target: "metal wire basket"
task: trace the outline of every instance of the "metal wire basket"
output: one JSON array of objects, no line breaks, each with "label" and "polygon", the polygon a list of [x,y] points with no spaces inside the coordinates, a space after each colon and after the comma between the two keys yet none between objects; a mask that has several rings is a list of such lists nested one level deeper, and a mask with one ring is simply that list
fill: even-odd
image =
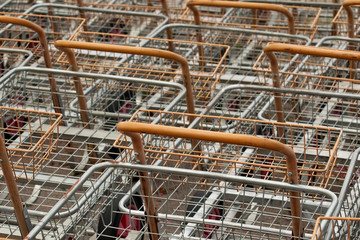
[{"label": "metal wire basket", "polygon": [[2,134],[10,161],[11,161],[14,175],[17,178],[24,178],[28,180],[33,179],[38,171],[42,169],[42,165],[49,157],[51,151],[56,144],[58,136],[57,133],[57,127],[61,120],[61,115],[53,113],[34,111],[14,108],[0,107],[0,119],[1,125],[0,129]]},{"label": "metal wire basket", "polygon": [[[326,239],[356,239],[360,237],[359,229],[360,218],[340,217],[319,217],[316,224],[312,238],[313,240]],[[328,228],[325,228],[320,225],[323,223],[329,224]]]},{"label": "metal wire basket", "polygon": [[229,1],[190,1],[186,3],[188,8],[182,17],[182,21],[194,21],[197,25],[206,24],[222,26],[228,26],[246,29],[261,30],[286,33],[292,34],[303,35],[313,38],[316,32],[316,25],[319,18],[321,9],[317,8],[298,6],[284,6],[275,4],[267,3],[237,2]]},{"label": "metal wire basket", "polygon": [[[88,170],[63,198],[54,207],[30,233],[27,239],[32,239],[39,235],[49,238],[60,239],[65,237],[78,238],[132,238],[173,239],[194,238],[211,239],[215,237],[240,239],[259,238],[277,239],[297,236],[301,239],[307,239],[311,236],[316,218],[320,215],[329,216],[336,205],[336,198],[334,194],[324,189],[276,182],[208,172],[138,164],[116,163],[103,163],[94,166]],[[96,195],[97,187],[94,181],[87,197],[75,195],[81,191],[83,183],[88,182],[93,171],[103,168],[119,170],[119,178],[109,188],[108,195],[100,197]],[[57,218],[58,214],[64,210],[72,198],[79,209],[66,221]],[[291,204],[297,201],[301,201],[298,210],[299,215],[294,214]],[[137,191],[140,185],[139,177],[144,187],[144,191]],[[318,199],[314,200],[311,195],[319,195]],[[309,211],[309,214],[301,214]]]},{"label": "metal wire basket", "polygon": [[[294,35],[283,33],[278,33],[255,30],[234,28],[235,27],[214,26],[183,24],[168,24],[154,32],[149,36],[156,38],[168,38],[168,31],[171,31],[173,39],[185,41],[191,41],[196,42],[200,41],[213,44],[228,45],[230,48],[225,58],[226,68],[224,72],[221,76],[220,83],[230,84],[239,83],[254,83],[258,82],[257,75],[252,69],[253,66],[261,53],[263,48],[267,43],[271,42],[292,43],[302,45],[306,45],[310,44],[310,39],[304,36]],[[201,48],[206,48],[206,46],[199,44],[198,46],[199,56],[208,54],[206,53],[202,53]],[[200,32],[201,38],[197,37]]]},{"label": "metal wire basket", "polygon": [[56,54],[58,51],[52,47],[53,42],[60,39],[72,39],[72,35],[77,31],[81,29],[84,20],[80,18],[66,17],[44,15],[26,14],[2,12],[0,19],[0,46],[8,48],[22,49],[31,51],[34,55],[33,61],[29,64],[35,64],[38,66],[52,67],[52,59],[57,59]]},{"label": "metal wire basket", "polygon": [[[263,72],[264,79],[272,79],[273,86],[277,88],[291,88],[299,90],[298,94],[289,94],[285,93],[275,95],[273,99],[264,109],[260,115],[262,119],[275,119],[281,122],[297,122],[315,125],[322,125],[341,128],[346,132],[353,134],[357,134],[357,94],[359,86],[357,79],[357,72],[356,63],[360,60],[360,56],[356,51],[340,50],[329,48],[306,47],[290,45],[286,45],[290,53],[298,54],[296,58],[288,62],[288,69],[277,70],[277,61],[287,62],[287,60],[281,57],[281,53],[285,45],[269,44],[265,49],[270,59],[271,65],[271,69],[273,76],[268,76],[269,66],[267,62],[263,67],[262,62],[267,60],[265,54],[259,59],[257,67]],[[302,89],[321,92],[321,94],[301,94]],[[343,42],[343,45],[352,46],[352,43]],[[280,55],[276,56],[276,51],[280,52]]]},{"label": "metal wire basket", "polygon": [[79,7],[74,5],[56,4],[41,4],[33,7],[25,13],[31,13],[46,14],[50,11],[52,15],[65,16],[84,19],[83,27],[84,31],[121,34],[139,36],[146,36],[159,27],[167,23],[168,19],[165,15],[158,13],[151,13],[130,11],[128,10],[113,9],[109,7],[103,8],[98,8],[94,6],[84,7]]},{"label": "metal wire basket", "polygon": [[[164,126],[173,126],[185,128],[189,127],[204,130],[210,130],[217,133],[227,132],[252,136],[259,136],[265,139],[273,139],[284,143],[291,148],[297,155],[297,166],[302,184],[326,187],[328,179],[331,175],[332,170],[336,163],[336,151],[341,138],[341,131],[329,128],[304,126],[298,125],[223,117],[192,115],[168,112],[139,110],[133,115],[132,122],[149,123],[155,117],[161,118],[153,128],[160,128]],[[140,138],[145,150],[148,164],[156,164],[191,169],[202,169],[208,171],[225,173],[264,179],[270,179],[278,181],[288,181],[287,170],[287,161],[272,150],[267,150],[259,146],[253,148],[234,144],[227,144],[216,138],[216,133],[211,140],[198,141],[187,137],[178,138],[174,136],[161,136],[155,133],[149,134],[143,133]],[[122,153],[121,162],[132,162],[134,157],[133,141],[121,134],[114,144]]]},{"label": "metal wire basket", "polygon": [[357,9],[360,4],[360,2],[358,1],[351,0],[347,0],[342,3],[342,7],[339,10],[336,16],[334,17],[333,22],[337,27],[337,35],[340,36],[345,36],[353,38],[354,37],[358,37],[359,35],[358,33],[359,23],[357,19],[358,17],[357,15],[358,9]]},{"label": "metal wire basket", "polygon": [[[188,103],[192,101],[188,98],[195,98],[195,106],[204,106],[211,96],[211,92],[216,86],[225,68],[225,60],[229,47],[225,45],[210,44],[200,43],[206,51],[204,57],[200,57],[197,50],[198,43],[184,41],[149,38],[133,37],[125,35],[121,35],[97,33],[88,33],[80,32],[76,39],[82,39],[86,38],[91,39],[92,43],[63,41],[57,45],[64,50],[71,48],[76,49],[74,59],[71,60],[72,68],[76,65],[76,69],[86,72],[96,72],[148,79],[175,82],[183,82],[189,95],[187,99]],[[59,62],[69,65],[69,60],[65,60],[65,54],[59,58]],[[173,46],[173,52],[168,51],[169,45]],[[104,43],[114,43],[114,40],[118,45],[108,44]],[[194,109],[189,111],[194,113]]]}]

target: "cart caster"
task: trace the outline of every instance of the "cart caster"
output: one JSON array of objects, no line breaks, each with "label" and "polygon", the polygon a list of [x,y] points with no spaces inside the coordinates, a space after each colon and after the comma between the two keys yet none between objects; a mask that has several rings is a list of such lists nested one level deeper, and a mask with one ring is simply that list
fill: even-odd
[{"label": "cart caster", "polygon": [[[186,211],[186,216],[190,217],[194,216],[196,213],[204,203],[209,196],[210,196],[211,192],[199,191],[197,191],[193,196],[191,199]],[[207,219],[214,220],[221,220],[223,216],[223,205],[224,205],[223,201],[219,201],[216,205],[207,216]],[[208,225],[204,225],[204,228],[202,233],[201,231],[202,237],[201,235],[202,238],[211,239],[216,238],[216,231],[219,227],[218,226]]]},{"label": "cart caster", "polygon": [[[112,240],[121,238],[125,238],[129,235],[131,230],[140,232],[142,230],[145,221],[140,217],[132,216],[131,218],[129,215],[121,213],[118,206],[120,201],[124,196],[126,194],[119,194],[105,209],[99,220],[97,232],[97,240]],[[140,210],[143,205],[141,197],[136,196],[132,196],[131,202],[128,203],[127,208],[133,210]],[[143,234],[136,239],[142,239],[144,238]]]}]

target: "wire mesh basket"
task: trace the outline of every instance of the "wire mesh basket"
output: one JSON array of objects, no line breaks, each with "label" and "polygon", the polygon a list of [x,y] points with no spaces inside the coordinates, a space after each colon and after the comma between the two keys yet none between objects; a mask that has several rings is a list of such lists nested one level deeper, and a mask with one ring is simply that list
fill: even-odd
[{"label": "wire mesh basket", "polygon": [[[205,52],[202,58],[199,56],[198,49],[199,43],[186,41],[171,40],[167,40],[155,38],[149,38],[135,37],[124,35],[97,33],[89,33],[81,32],[76,36],[76,40],[90,39],[93,43],[85,45],[80,42],[62,42],[60,46],[75,45],[75,60],[79,69],[85,72],[95,72],[148,79],[175,82],[184,82],[188,92],[194,95],[196,101],[194,105],[203,106],[209,99],[212,91],[216,86],[225,68],[225,60],[229,47],[224,45],[201,43]],[[65,54],[60,57],[58,61],[68,66],[69,64]],[[173,53],[168,51],[171,44]],[[122,46],[115,47],[114,43]],[[110,52],[110,48],[115,49]]]},{"label": "wire mesh basket", "polygon": [[27,13],[39,13],[46,14],[50,11],[52,15],[65,16],[76,18],[83,18],[84,20],[83,27],[84,31],[120,34],[139,36],[146,36],[159,27],[167,23],[167,17],[160,13],[151,13],[130,11],[128,10],[113,9],[109,6],[101,8],[97,8],[96,6],[80,7],[74,5],[56,4],[40,4],[42,5],[37,5],[27,11]]},{"label": "wire mesh basket", "polygon": [[[178,22],[185,9],[185,1],[182,0],[168,1],[113,1],[109,3],[104,3],[84,2],[80,4],[78,0],[72,1],[75,5],[76,3],[80,6],[92,7],[104,9],[110,9],[120,11],[129,11],[147,13],[163,14],[168,17],[171,22]],[[71,1],[68,0],[69,4]]]},{"label": "wire mesh basket", "polygon": [[[301,239],[310,239],[316,218],[323,215],[329,216],[336,204],[336,197],[329,191],[320,188],[247,178],[207,172],[137,164],[115,163],[103,163],[94,166],[75,184],[63,199],[56,204],[46,217],[29,233],[28,238],[32,239],[39,235],[49,238],[59,239],[64,238],[87,238],[101,239],[105,237],[110,238],[182,239],[197,238],[207,239],[220,238],[231,238],[240,239],[259,238],[276,239],[297,236]],[[119,170],[119,178],[111,185],[107,195],[100,198],[95,198],[96,188],[93,181],[92,194],[85,199],[75,194],[82,190],[82,185],[95,170],[104,168]],[[69,222],[55,217],[64,210],[71,199],[81,208],[71,216]],[[290,206],[292,201],[301,201],[299,208],[299,216],[295,215]],[[139,178],[152,190],[141,192],[137,191],[134,187],[139,187]],[[316,201],[311,196],[315,194],[320,196]]]},{"label": "wire mesh basket", "polygon": [[[0,46],[8,48],[22,49],[31,51],[34,55],[33,60],[28,64],[35,64],[38,66],[42,66],[51,67],[51,58],[55,60],[57,51],[52,45],[54,41],[61,39],[72,39],[73,34],[81,29],[84,20],[80,18],[44,15],[26,14],[3,12],[0,20]],[[46,56],[46,50],[50,54]]]},{"label": "wire mesh basket", "polygon": [[36,173],[41,169],[43,164],[49,157],[50,152],[56,144],[58,136],[57,133],[57,128],[62,116],[58,114],[45,112],[27,110],[14,108],[0,107],[1,133],[4,140],[9,158],[12,164],[13,171],[16,178],[24,178],[30,180],[34,178]]},{"label": "wire mesh basket", "polygon": [[359,36],[358,31],[359,26],[358,17],[358,8],[360,4],[360,2],[358,1],[351,0],[347,0],[342,3],[342,7],[341,7],[336,15],[333,20],[333,22],[337,27],[337,36],[357,37]]},{"label": "wire mesh basket", "polygon": [[[242,83],[250,83],[258,81],[256,72],[252,71],[252,67],[261,53],[263,48],[267,43],[271,42],[292,43],[302,45],[306,45],[310,44],[310,39],[304,36],[297,36],[284,33],[277,33],[262,31],[219,26],[212,26],[185,24],[168,24],[151,34],[151,37],[160,38],[168,38],[168,31],[171,30],[173,39],[187,41],[199,42],[198,34],[201,33],[201,42],[231,46],[225,58],[226,68],[219,81],[227,84]],[[199,44],[199,49],[203,46]]]},{"label": "wire mesh basket", "polygon": [[[360,235],[359,230],[360,218],[340,217],[319,217],[316,224],[312,238],[313,240],[326,239],[357,239]],[[329,225],[327,228],[320,225],[323,223],[325,223]]]},{"label": "wire mesh basket", "polygon": [[321,9],[311,7],[278,5],[269,3],[236,2],[230,1],[190,1],[186,3],[188,8],[182,17],[182,21],[195,21],[195,23],[199,25],[204,24],[223,26],[266,31],[287,33],[291,34],[304,35],[313,38],[317,29],[316,25],[320,15]]},{"label": "wire mesh basket", "polygon": [[[223,117],[192,115],[170,112],[138,110],[131,119],[131,122],[150,123],[152,118],[161,117],[154,127],[173,126],[184,128],[193,128],[218,132],[227,132],[252,136],[259,136],[265,139],[271,139],[285,143],[296,153],[300,177],[302,184],[326,187],[328,179],[331,175],[332,170],[336,163],[336,157],[337,148],[341,138],[341,131],[329,128],[304,126],[300,125]],[[146,152],[147,164],[158,164],[190,169],[202,169],[207,171],[224,173],[264,179],[270,179],[278,181],[288,181],[287,170],[287,162],[284,157],[271,150],[266,150],[260,146],[252,148],[234,144],[227,144],[216,139],[216,133],[213,140],[198,141],[185,136],[178,140],[176,136],[169,137],[145,133],[140,136]],[[122,153],[121,162],[132,162],[134,157],[133,141],[121,134],[114,144]]]},{"label": "wire mesh basket", "polygon": [[37,3],[36,2],[35,0],[5,0],[0,3],[0,11],[3,12],[15,12],[22,13],[24,12],[33,5]]},{"label": "wire mesh basket", "polygon": [[[290,45],[286,45],[289,51],[285,50],[294,54],[298,54],[296,59],[288,62],[288,69],[276,70],[277,61],[282,62],[287,62],[287,59],[281,58],[281,54],[285,45],[270,44],[265,49],[272,65],[272,71],[273,77],[269,75],[269,66],[268,59],[264,54],[255,67],[263,72],[264,79],[272,79],[273,86],[277,88],[291,88],[300,90],[298,94],[289,94],[285,93],[279,94],[273,98],[272,102],[268,104],[261,114],[263,119],[276,119],[279,121],[297,122],[316,125],[322,125],[341,128],[346,132],[350,132],[356,135],[358,131],[357,124],[357,108],[359,84],[357,80],[357,66],[360,55],[355,51],[345,50],[341,50],[330,48],[304,47]],[[320,92],[323,94],[301,95],[302,89]],[[267,61],[266,66],[261,65],[263,61]],[[352,44],[345,41],[345,45],[349,46]],[[275,51],[272,47],[279,48]],[[354,142],[354,137],[349,139]],[[279,56],[275,53],[280,52]]]}]

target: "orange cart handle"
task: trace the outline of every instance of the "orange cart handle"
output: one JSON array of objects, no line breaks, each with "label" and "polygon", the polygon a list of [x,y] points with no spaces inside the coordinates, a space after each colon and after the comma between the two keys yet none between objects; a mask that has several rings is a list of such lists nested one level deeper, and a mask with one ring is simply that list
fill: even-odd
[{"label": "orange cart handle", "polygon": [[294,54],[301,54],[315,56],[319,56],[343,59],[347,60],[351,60],[360,61],[360,52],[348,50],[341,50],[330,48],[320,47],[308,46],[298,45],[279,43],[268,43],[264,48],[264,53],[271,52],[284,52]]},{"label": "orange cart handle", "polygon": [[252,9],[267,10],[279,12],[285,15],[288,19],[289,31],[290,34],[295,34],[295,22],[293,14],[287,9],[285,7],[278,5],[274,4],[262,3],[244,2],[226,1],[211,1],[197,0],[193,0],[195,1],[190,1],[186,4],[189,9],[193,11],[195,23],[199,25],[201,24],[200,18],[200,14],[196,6],[222,7],[231,8],[243,8]]},{"label": "orange cart handle", "polygon": [[[67,53],[71,49],[80,49],[109,52],[122,53],[141,55],[159,57],[173,60],[179,63],[182,69],[184,85],[186,89],[186,96],[188,111],[190,113],[195,113],[195,108],[192,89],[192,85],[190,72],[187,60],[183,57],[175,53],[169,51],[151,48],[128,46],[109,44],[96,43],[73,41],[63,40],[59,40],[54,43],[55,47]],[[74,59],[69,59],[69,63],[77,63],[74,55],[71,57]],[[70,57],[68,53],[68,58]]]}]

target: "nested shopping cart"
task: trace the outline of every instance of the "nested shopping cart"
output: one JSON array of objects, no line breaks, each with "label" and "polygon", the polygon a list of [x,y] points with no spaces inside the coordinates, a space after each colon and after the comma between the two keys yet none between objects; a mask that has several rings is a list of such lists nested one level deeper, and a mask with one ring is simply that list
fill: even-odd
[{"label": "nested shopping cart", "polygon": [[[258,83],[257,74],[252,69],[252,67],[261,53],[264,46],[269,42],[295,43],[301,45],[306,45],[310,44],[310,39],[304,36],[293,35],[285,33],[277,33],[255,30],[234,28],[232,27],[199,25],[189,24],[168,24],[153,33],[149,36],[157,38],[167,38],[167,31],[170,30],[174,39],[180,40],[197,42],[197,32],[201,33],[203,38],[203,42],[215,44],[228,45],[230,48],[225,59],[226,63],[226,68],[221,77],[220,82],[230,84],[242,82],[243,83]],[[203,52],[206,47],[199,43],[198,48],[199,55],[202,56],[208,54]],[[289,58],[294,57],[289,54]]]},{"label": "nested shopping cart", "polygon": [[[225,66],[225,60],[229,47],[225,45],[211,44],[202,44],[206,50],[206,54],[205,58],[199,58],[197,50],[198,43],[183,41],[136,37],[121,35],[97,33],[92,33],[80,32],[76,39],[91,39],[91,43],[83,41],[58,41],[55,45],[67,54],[58,59],[67,67],[71,65],[73,70],[77,71],[80,70],[86,72],[97,72],[109,74],[116,74],[122,76],[136,77],[161,81],[179,82],[183,83],[187,90],[186,97],[186,111],[194,114],[196,106],[203,107],[210,98],[212,92],[220,78]],[[173,43],[175,52],[167,51],[170,42]]]},{"label": "nested shopping cart", "polygon": [[33,179],[34,175],[42,168],[43,164],[49,157],[50,152],[56,144],[58,135],[57,126],[61,120],[61,116],[60,114],[13,108],[2,107],[0,107],[1,136],[4,142],[9,160],[12,165],[12,172],[16,178],[23,178],[29,180]]},{"label": "nested shopping cart", "polygon": [[[211,131],[214,139],[198,141],[193,140],[194,136],[160,136],[156,133],[143,134],[139,135],[147,156],[147,164],[151,164],[203,170],[263,179],[268,179],[287,182],[292,174],[288,174],[287,161],[272,150],[266,150],[260,146],[252,147],[246,147],[239,144],[227,144],[220,139],[216,139],[217,133],[226,132],[270,139],[282,142],[296,153],[300,179],[302,184],[326,187],[337,160],[337,148],[341,140],[342,131],[324,127],[318,127],[262,121],[204,115],[195,115],[169,112],[146,110],[138,110],[130,120],[137,123],[151,123],[154,118],[161,118],[154,127],[163,128],[170,126],[180,128],[190,128]],[[131,140],[122,133],[113,145],[122,151],[120,162],[132,162],[135,152],[139,152],[133,147],[134,139]]]},{"label": "nested shopping cart", "polygon": [[56,55],[57,51],[53,46],[54,41],[62,39],[72,39],[73,34],[81,29],[84,20],[80,18],[44,15],[26,14],[2,12],[0,18],[0,46],[8,48],[22,49],[31,51],[34,55],[33,60],[29,63],[38,66],[45,66],[51,68],[53,63],[52,61],[57,59]]},{"label": "nested shopping cart", "polygon": [[[318,216],[330,216],[337,202],[336,196],[329,191],[321,188],[262,180],[217,173],[149,165],[122,163],[101,163],[91,167],[69,191],[30,232],[26,239],[35,239],[40,236],[50,239],[74,238],[79,239],[110,239],[114,238],[161,239],[212,239],[216,238],[227,239],[241,239],[262,238],[273,239],[299,237],[298,239],[309,239],[313,230],[315,221]],[[92,182],[91,192],[81,196],[76,194],[82,191],[83,184],[91,180],[90,176],[94,171],[105,168],[118,173],[106,196],[96,197],[97,189],[106,183]],[[75,199],[76,212],[72,218],[66,222],[59,218],[59,214],[67,210],[66,205],[71,199]],[[296,210],[290,206],[294,202],[302,202]],[[140,185],[139,178],[145,191],[137,191]],[[311,215],[301,213],[311,208]],[[315,200],[314,195],[318,196]]]},{"label": "nested shopping cart", "polygon": [[[187,4],[188,9],[187,10],[182,17],[182,21],[193,21],[197,24],[224,26],[258,30],[262,30],[285,33],[303,35],[313,38],[317,28],[316,26],[320,13],[321,9],[317,8],[298,6],[284,6],[275,4],[267,3],[239,2],[229,1],[188,1]],[[200,41],[201,36],[199,35],[198,41]]]},{"label": "nested shopping cart", "polygon": [[[43,162],[41,169],[35,173],[30,182],[24,179],[17,180],[21,199],[25,202],[28,213],[28,220],[33,224],[37,224],[37,219],[45,216],[58,199],[60,199],[77,180],[79,175],[92,165],[90,161],[112,161],[120,155],[111,146],[118,136],[118,133],[113,131],[116,123],[130,118],[135,110],[139,108],[176,110],[176,105],[185,95],[185,88],[180,84],[117,76],[72,72],[60,70],[24,67],[15,69],[9,72],[8,77],[2,84],[0,89],[1,105],[6,106],[16,106],[26,109],[31,109],[50,112],[54,111],[48,80],[48,74],[52,75],[58,84],[59,89],[58,94],[62,100],[62,111],[64,115],[59,127],[59,138],[57,142],[57,151],[53,151],[49,157],[48,161]],[[6,237],[13,238],[20,236],[14,216],[14,209],[9,198],[9,190],[4,182],[0,181],[0,211],[5,214],[0,217],[0,230]],[[76,77],[84,80],[84,97],[88,105],[87,115],[91,123],[83,123],[81,116],[82,110],[79,106],[79,102],[74,81]],[[61,217],[66,218],[73,214],[67,212]],[[100,196],[104,194],[106,188],[97,192]],[[97,179],[102,174],[92,175],[92,179]],[[41,127],[47,129],[46,121]],[[84,187],[90,188],[90,181]],[[88,151],[90,145],[92,150]]]},{"label": "nested shopping cart", "polygon": [[[29,227],[26,221],[26,217],[15,179],[22,179],[29,181],[33,179],[36,173],[42,169],[44,162],[48,160],[50,153],[56,145],[58,135],[58,131],[57,127],[61,119],[61,114],[46,112],[26,110],[17,108],[9,108],[0,106],[0,143],[1,147],[0,156],[0,162],[1,166],[0,173],[3,182],[6,186],[11,199],[8,203],[2,203],[2,206],[13,206],[16,218],[15,222],[19,227],[22,236],[25,237],[28,233]],[[14,221],[14,216],[2,213],[1,219],[6,219]],[[1,232],[2,235],[6,235],[6,232]]]},{"label": "nested shopping cart", "polygon": [[287,7],[296,6],[300,7],[305,7],[320,8],[321,10],[317,23],[317,29],[316,33],[313,38],[314,42],[324,37],[337,35],[338,31],[337,25],[332,21],[338,12],[341,7],[341,1],[337,0],[319,0],[313,1],[309,0],[301,1],[292,0],[290,1],[274,0],[270,1],[264,0],[254,0],[249,2],[265,3],[269,3],[282,5],[286,5]]},{"label": "nested shopping cart", "polygon": [[140,36],[146,36],[159,27],[166,24],[168,22],[168,18],[164,15],[160,13],[151,13],[130,11],[108,8],[98,8],[94,6],[84,7],[79,7],[75,5],[57,4],[38,4],[25,12],[31,14],[35,13],[40,14],[45,14],[51,11],[55,15],[71,17],[84,19],[83,31],[121,34]]},{"label": "nested shopping cart", "polygon": [[347,0],[342,3],[342,7],[339,10],[336,16],[334,17],[333,22],[337,27],[337,35],[351,37],[358,37],[359,26],[358,17],[358,8],[360,4],[360,2],[355,0]]},{"label": "nested shopping cart", "polygon": [[116,0],[108,2],[102,2],[98,1],[98,2],[78,0],[67,0],[66,3],[69,4],[76,4],[83,7],[92,7],[104,9],[110,9],[119,11],[132,11],[145,13],[151,13],[162,14],[168,17],[170,22],[178,21],[185,10],[185,5],[186,1],[180,0],[167,1],[163,0],[155,1],[142,0],[132,1],[118,1]]},{"label": "nested shopping cart", "polygon": [[[324,96],[315,97],[313,96],[300,96],[292,94],[279,94],[275,95],[273,100],[262,113],[263,118],[276,120],[282,122],[286,121],[291,122],[299,122],[316,125],[323,125],[341,128],[345,131],[352,131],[357,134],[357,99],[353,96],[357,94],[359,86],[357,79],[357,63],[360,59],[360,55],[356,51],[340,50],[330,48],[308,47],[274,43],[268,45],[264,48],[265,53],[259,60],[255,67],[263,71],[264,78],[272,79],[273,86],[277,88],[289,88],[313,90],[328,94],[328,97]],[[299,54],[297,59],[289,62],[290,67],[285,71],[279,70],[277,66],[277,61],[287,61],[280,57],[282,52]],[[262,66],[262,61],[269,61],[271,64],[271,73],[274,77],[269,76],[270,70],[267,66]],[[335,94],[343,95],[342,97]]]}]

